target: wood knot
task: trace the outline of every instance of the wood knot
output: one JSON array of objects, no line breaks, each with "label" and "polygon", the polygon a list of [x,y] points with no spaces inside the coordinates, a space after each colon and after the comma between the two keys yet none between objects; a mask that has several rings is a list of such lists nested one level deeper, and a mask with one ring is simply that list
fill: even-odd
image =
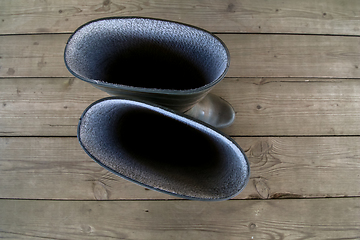
[{"label": "wood knot", "polygon": [[10,75],[14,75],[15,71],[13,68],[8,68],[7,74]]},{"label": "wood knot", "polygon": [[249,228],[251,231],[256,229],[256,227],[257,227],[255,223],[250,223],[249,226]]},{"label": "wood knot", "polygon": [[92,227],[88,225],[81,225],[81,230],[83,233],[90,234],[92,231]]},{"label": "wood knot", "polygon": [[109,193],[105,184],[99,181],[95,181],[93,184],[93,190],[94,196],[96,200],[108,200],[109,198]]},{"label": "wood knot", "polygon": [[235,5],[232,3],[230,3],[229,5],[228,3],[227,10],[225,11],[233,13],[236,12],[235,9]]},{"label": "wood knot", "polygon": [[258,141],[254,144],[247,150],[250,162],[253,168],[269,168],[281,163],[280,159],[275,156],[273,145],[267,140],[263,139],[263,140]]},{"label": "wood knot", "polygon": [[262,199],[269,199],[270,193],[270,188],[266,182],[267,181],[263,178],[259,177],[260,178],[254,178],[253,181],[254,186],[257,192]]},{"label": "wood knot", "polygon": [[[268,141],[264,140],[259,140],[261,141],[257,141],[254,145],[251,146],[250,151],[250,156],[257,158],[262,158],[264,155],[269,154],[269,153],[272,149],[272,145],[269,144]],[[262,108],[259,104],[257,107],[257,109],[261,109]]]}]

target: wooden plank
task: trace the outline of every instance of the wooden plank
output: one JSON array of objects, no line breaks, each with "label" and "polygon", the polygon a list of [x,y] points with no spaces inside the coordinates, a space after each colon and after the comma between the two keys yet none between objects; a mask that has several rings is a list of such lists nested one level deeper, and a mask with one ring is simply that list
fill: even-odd
[{"label": "wooden plank", "polygon": [[[226,78],[214,89],[213,93],[224,98],[232,104],[236,112],[236,118],[234,124],[223,131],[232,136],[261,136],[270,135],[274,136],[315,135],[360,135],[360,113],[355,110],[360,108],[360,82],[356,79],[317,79],[295,78]],[[2,78],[0,82],[0,136],[76,136],[76,131],[79,118],[86,107],[93,102],[108,95],[85,82],[72,78]]]},{"label": "wooden plank", "polygon": [[229,78],[222,82],[220,86],[214,90],[214,93],[225,98],[234,106],[236,113],[236,119],[233,125],[224,131],[231,135],[331,135],[359,135],[360,131],[359,125],[360,119],[360,113],[354,109],[360,109],[360,101],[358,101],[360,92],[360,82],[356,79],[324,79],[290,78],[254,78],[248,79],[238,78]]},{"label": "wooden plank", "polygon": [[296,138],[284,137],[266,137],[256,138],[234,138],[244,150],[250,161],[251,173],[251,177],[250,182],[246,190],[248,191],[248,198],[261,198],[265,199],[272,198],[335,197],[360,196],[360,178],[359,171],[360,165],[359,160],[360,152],[358,148],[360,142],[360,138],[356,137],[300,137]]},{"label": "wooden plank", "polygon": [[343,199],[281,200],[259,201],[254,200],[248,201],[205,202],[187,201],[119,201],[90,201],[86,202],[76,201],[36,201],[0,200],[0,210],[2,216],[0,220],[0,237],[13,237],[19,239],[27,239],[31,237],[57,239],[183,239],[340,239],[358,239],[360,235],[360,205],[359,198]]},{"label": "wooden plank", "polygon": [[231,56],[231,65],[227,77],[318,77],[341,78],[356,78],[360,77],[360,38],[325,36],[273,35],[234,35],[231,34],[227,35],[218,35],[228,45]]},{"label": "wooden plank", "polygon": [[59,1],[53,0],[41,1],[3,0],[0,3],[0,28],[2,34],[25,33],[47,33],[54,32],[61,33],[74,31],[77,27],[88,21],[99,18],[117,16],[138,16],[159,18],[183,22],[194,25],[216,32],[279,33],[300,33],[323,34],[358,35],[360,30],[358,25],[360,4],[357,0],[340,1],[336,0],[320,0],[315,2],[310,0],[297,1],[293,0],[284,1],[280,0],[267,1],[263,0],[203,1],[181,0],[166,2],[161,0],[147,1],[115,0],[108,1],[86,0]]},{"label": "wooden plank", "polygon": [[[304,137],[300,138],[288,137],[267,137],[263,138],[245,137],[235,139],[244,150],[249,159],[251,170],[251,179],[243,192],[238,195],[235,199],[267,199],[360,196],[360,165],[359,161],[360,151],[358,147],[360,143],[360,137]],[[112,200],[127,199],[174,199],[175,197],[149,190],[122,179],[104,169],[87,156],[78,143],[76,138],[33,138],[0,138],[0,198],[34,199]]]},{"label": "wooden plank", "polygon": [[41,77],[50,76],[52,77],[57,76],[70,76],[70,74],[65,67],[63,53],[64,55],[64,49],[69,35],[62,35],[52,34],[50,35],[28,35],[6,36],[0,36],[0,77],[8,76],[13,77],[28,77],[37,76]]},{"label": "wooden plank", "polygon": [[[223,40],[229,48],[231,55],[231,65],[227,77],[318,77],[341,78],[360,78],[360,38],[354,37],[295,35],[279,35],[227,34],[217,35]],[[48,35],[32,35],[0,36],[0,77],[67,77],[71,76],[64,64],[63,53],[69,34],[50,34]]]},{"label": "wooden plank", "polygon": [[0,105],[0,134],[4,136],[57,136],[76,136],[77,127],[78,121],[82,113],[89,104],[98,99],[109,96],[109,95],[77,79],[71,78],[45,78],[41,79],[21,78],[15,78],[13,79],[0,79],[0,101],[2,105]]}]

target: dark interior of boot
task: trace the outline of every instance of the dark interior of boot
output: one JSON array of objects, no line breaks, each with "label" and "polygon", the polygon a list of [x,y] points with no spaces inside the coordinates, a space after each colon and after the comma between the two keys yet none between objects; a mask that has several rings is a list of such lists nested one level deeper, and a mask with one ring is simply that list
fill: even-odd
[{"label": "dark interior of boot", "polygon": [[207,84],[205,72],[202,72],[200,68],[180,54],[153,43],[142,43],[137,46],[125,50],[109,59],[102,72],[102,74],[98,77],[106,82],[130,86],[147,88],[168,89],[173,89],[177,90],[198,88]]},{"label": "dark interior of boot", "polygon": [[135,87],[178,90],[185,90],[199,88],[216,80],[225,73],[228,65],[228,53],[222,43],[214,36],[204,31],[177,23],[151,19],[133,18],[118,18],[96,21],[86,25],[75,32],[68,42],[65,53],[65,59],[68,69],[83,79],[94,80]]},{"label": "dark interior of boot", "polygon": [[218,134],[212,134],[207,130],[200,130],[195,126],[202,125],[189,120],[179,120],[176,115],[171,116],[164,112],[158,112],[142,107],[138,103],[126,100],[113,100],[101,102],[93,106],[82,119],[80,130],[80,142],[95,159],[114,171],[135,181],[151,187],[180,195],[201,199],[218,199],[230,197],[241,189],[246,180],[248,172],[246,161],[240,150],[222,136]]}]

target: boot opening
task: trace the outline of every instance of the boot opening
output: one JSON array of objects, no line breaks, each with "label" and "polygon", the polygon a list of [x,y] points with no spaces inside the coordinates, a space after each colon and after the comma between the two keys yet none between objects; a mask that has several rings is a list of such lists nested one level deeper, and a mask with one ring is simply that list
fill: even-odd
[{"label": "boot opening", "polygon": [[68,68],[73,74],[84,80],[93,81],[99,81],[111,84],[153,89],[176,90],[187,90],[199,88],[218,80],[226,73],[229,63],[229,57],[227,49],[221,41],[211,34],[203,30],[178,23],[154,19],[134,18],[112,18],[91,22],[78,29],[69,40],[65,52],[65,61]]},{"label": "boot opening", "polygon": [[79,138],[81,143],[94,159],[115,172],[131,180],[156,189],[182,196],[204,200],[225,199],[231,197],[242,189],[248,178],[248,167],[246,158],[238,147],[231,141],[222,135],[196,122],[170,113],[164,110],[145,107],[139,103],[127,100],[108,100],[95,105],[84,115],[79,130]]}]

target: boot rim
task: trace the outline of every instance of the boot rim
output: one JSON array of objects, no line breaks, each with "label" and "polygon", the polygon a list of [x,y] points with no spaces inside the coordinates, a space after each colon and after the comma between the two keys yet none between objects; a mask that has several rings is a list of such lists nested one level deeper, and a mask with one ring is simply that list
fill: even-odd
[{"label": "boot rim", "polygon": [[[143,17],[133,16],[126,16],[124,17],[106,17],[93,20],[85,23],[77,28],[70,36],[66,43],[63,56],[64,58],[65,65],[68,70],[72,75],[81,80],[97,86],[115,89],[119,89],[132,92],[153,93],[158,94],[177,95],[184,96],[204,92],[209,90],[217,84],[224,78],[228,71],[230,66],[230,51],[222,40],[214,34],[206,30],[199,27],[188,24],[183,23],[176,21],[160,19],[160,18]],[[86,26],[92,23],[105,20],[115,20],[118,19],[148,19],[162,22],[166,22],[173,23],[186,26],[206,33],[210,35],[216,39],[224,48],[226,52],[227,58],[226,68],[220,76],[216,79],[209,83],[197,88],[192,89],[180,90],[166,89],[148,88],[128,86],[126,85],[103,82],[99,80],[91,79],[84,77],[76,73],[69,67],[66,59],[68,44],[76,33],[81,29]]]}]

